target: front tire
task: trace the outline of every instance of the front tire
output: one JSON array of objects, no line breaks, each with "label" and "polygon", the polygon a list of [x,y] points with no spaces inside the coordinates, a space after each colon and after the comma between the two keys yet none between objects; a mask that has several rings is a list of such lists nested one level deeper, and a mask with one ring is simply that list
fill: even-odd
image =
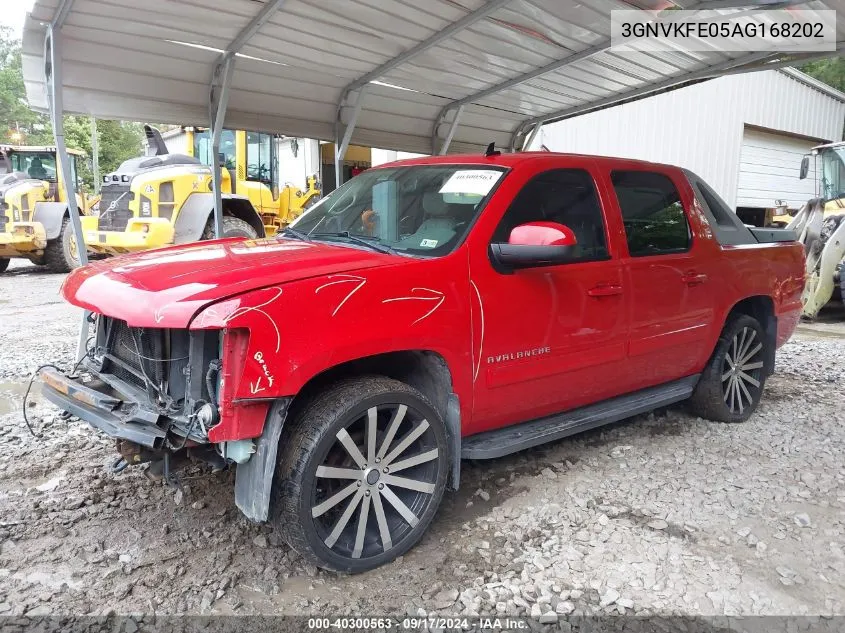
[{"label": "front tire", "polygon": [[0,258],[0,273],[5,272],[7,269],[10,263],[10,258]]},{"label": "front tire", "polygon": [[289,422],[281,442],[279,460],[274,481],[271,517],[282,537],[308,561],[325,569],[357,573],[378,567],[409,551],[420,539],[436,513],[446,486],[450,453],[444,421],[424,395],[408,385],[385,377],[373,376],[342,381],[320,394]]},{"label": "front tire", "polygon": [[730,317],[719,339],[714,352],[703,373],[689,403],[692,413],[714,421],[737,423],[746,421],[757,408],[766,380],[764,367],[768,343],[763,328],[757,320],[747,315],[740,314]]},{"label": "front tire", "polygon": [[[257,232],[250,224],[243,220],[232,216],[223,216],[223,238],[241,237],[251,239],[257,238]],[[200,239],[203,240],[209,240],[216,239],[215,235],[214,220],[213,215],[206,226]]]},{"label": "front tire", "polygon": [[59,235],[56,239],[48,241],[44,254],[44,259],[48,269],[53,272],[58,273],[65,273],[69,272],[80,265],[79,255],[75,237],[73,233],[73,229],[69,217],[64,217]]}]

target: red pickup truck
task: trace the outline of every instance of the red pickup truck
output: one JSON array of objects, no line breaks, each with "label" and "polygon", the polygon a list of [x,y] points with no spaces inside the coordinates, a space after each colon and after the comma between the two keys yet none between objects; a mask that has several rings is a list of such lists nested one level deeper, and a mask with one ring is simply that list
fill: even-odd
[{"label": "red pickup truck", "polygon": [[799,317],[804,276],[803,251],[788,231],[747,229],[705,182],[687,170],[648,162],[545,153],[486,154],[406,160],[366,171],[326,197],[276,239],[229,239],[173,247],[94,263],[69,275],[62,290],[66,300],[89,311],[96,331],[77,373],[42,372],[47,398],[116,439],[125,463],[171,468],[181,454],[220,465],[236,464],[235,503],[251,520],[271,521],[305,558],[325,568],[359,572],[386,563],[415,545],[432,519],[447,487],[458,487],[461,458],[491,459],[686,399],[692,412],[712,420],[738,423],[753,414],[774,364],[775,350],[791,336]]}]

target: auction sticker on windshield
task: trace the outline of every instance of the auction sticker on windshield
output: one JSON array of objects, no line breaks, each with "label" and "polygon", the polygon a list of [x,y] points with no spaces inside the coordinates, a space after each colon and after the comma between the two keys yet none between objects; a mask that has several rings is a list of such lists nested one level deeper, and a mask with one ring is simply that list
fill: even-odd
[{"label": "auction sticker on windshield", "polygon": [[445,194],[449,193],[458,194],[472,194],[484,196],[488,194],[492,188],[504,173],[498,170],[463,170],[455,173],[446,181],[440,189],[438,193]]}]

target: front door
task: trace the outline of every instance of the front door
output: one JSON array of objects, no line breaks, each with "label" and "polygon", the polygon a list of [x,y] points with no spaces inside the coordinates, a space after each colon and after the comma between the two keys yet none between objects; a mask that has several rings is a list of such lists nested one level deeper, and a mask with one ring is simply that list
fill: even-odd
[{"label": "front door", "polygon": [[552,168],[529,179],[506,210],[487,243],[506,242],[514,226],[533,221],[561,222],[574,232],[579,245],[571,264],[524,269],[511,273],[496,271],[487,254],[486,244],[475,244],[470,253],[471,288],[475,328],[481,334],[475,338],[473,433],[584,405],[613,395],[626,358],[627,299],[621,263],[608,246],[606,223],[592,172],[583,168],[583,158],[576,168]]},{"label": "front door", "polygon": [[672,178],[673,172],[662,173],[658,170],[631,169],[611,171],[610,179],[622,216],[628,249],[626,287],[630,289],[631,314],[629,354],[630,375],[637,379],[636,388],[646,387],[689,375],[706,356],[714,317],[712,287],[717,282],[702,252],[706,245],[694,239],[688,219],[689,202],[685,203],[680,193],[681,187]]}]

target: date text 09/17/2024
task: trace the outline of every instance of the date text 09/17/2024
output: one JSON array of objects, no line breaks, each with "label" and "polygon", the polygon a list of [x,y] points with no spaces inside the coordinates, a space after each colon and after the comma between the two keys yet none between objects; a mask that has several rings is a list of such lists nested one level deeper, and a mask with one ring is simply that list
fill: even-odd
[{"label": "date text 09/17/2024", "polygon": [[[502,631],[527,630],[530,626],[529,618],[511,617],[478,617],[472,618],[462,617],[417,616],[400,619],[388,617],[340,617],[336,618],[322,617],[309,618],[307,625],[308,630],[362,630],[385,631],[394,629],[401,631],[445,630],[467,631]],[[541,616],[540,623],[545,620]]]}]

